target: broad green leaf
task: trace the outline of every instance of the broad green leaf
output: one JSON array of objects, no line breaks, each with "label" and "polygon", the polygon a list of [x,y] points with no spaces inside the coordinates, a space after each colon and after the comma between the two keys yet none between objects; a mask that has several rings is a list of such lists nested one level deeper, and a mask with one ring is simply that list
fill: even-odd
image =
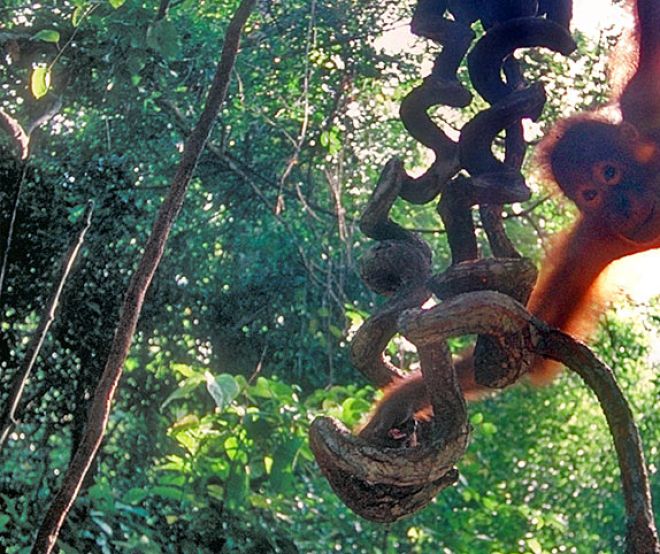
[{"label": "broad green leaf", "polygon": [[193,428],[198,427],[200,422],[198,417],[194,414],[187,414],[175,422],[171,428],[173,432],[181,432]]},{"label": "broad green leaf", "polygon": [[222,374],[217,377],[207,371],[205,374],[207,389],[212,398],[213,398],[216,405],[220,410],[224,410],[236,397],[240,391],[240,389],[235,379],[230,374]]},{"label": "broad green leaf", "polygon": [[250,394],[256,396],[264,398],[270,398],[289,399],[292,395],[292,388],[285,384],[275,380],[270,380],[263,377],[259,377],[254,385],[249,390]]},{"label": "broad green leaf", "polygon": [[117,9],[122,6],[125,2],[127,0],[108,0],[109,4],[115,9]]},{"label": "broad green leaf", "polygon": [[303,440],[299,438],[295,438],[285,443],[281,444],[275,451],[273,458],[273,464],[271,472],[270,483],[274,491],[282,493],[289,492],[293,486],[294,480],[293,470],[295,459]]},{"label": "broad green leaf", "polygon": [[42,65],[35,68],[34,69],[31,76],[30,83],[31,92],[36,99],[41,98],[47,94],[50,86],[50,71],[48,67]]},{"label": "broad green leaf", "polygon": [[44,42],[53,43],[58,43],[60,39],[60,34],[58,31],[49,29],[44,29],[35,34],[32,38],[34,40],[39,40]]},{"label": "broad green leaf", "polygon": [[161,409],[165,408],[171,401],[190,397],[194,390],[204,381],[204,377],[201,375],[195,375],[180,383],[178,388],[165,400],[161,406]]},{"label": "broad green leaf", "polygon": [[174,363],[169,367],[175,371],[179,373],[183,376],[187,378],[191,377],[197,374],[197,370],[188,364],[178,363]]},{"label": "broad green leaf", "polygon": [[239,440],[234,436],[230,436],[225,440],[223,445],[226,452],[228,458],[233,461],[240,459],[246,459],[245,452],[241,448],[241,444],[239,444]]},{"label": "broad green leaf", "polygon": [[141,488],[130,488],[122,497],[122,502],[129,505],[138,504],[144,500],[150,494],[145,489]]},{"label": "broad green leaf", "polygon": [[181,490],[177,488],[165,486],[156,486],[152,488],[151,487],[150,491],[152,495],[157,495],[172,500],[181,501],[183,494]]}]

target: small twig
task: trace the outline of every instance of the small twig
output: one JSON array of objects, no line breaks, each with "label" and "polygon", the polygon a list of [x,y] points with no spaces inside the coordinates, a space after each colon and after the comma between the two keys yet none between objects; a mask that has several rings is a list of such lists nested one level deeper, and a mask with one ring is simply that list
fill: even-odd
[{"label": "small twig", "polygon": [[3,287],[7,269],[8,257],[11,246],[20,197],[27,170],[27,163],[22,163],[19,177],[16,184],[12,201],[12,205],[10,218],[0,267],[0,298],[2,295]]},{"label": "small twig", "polygon": [[92,14],[92,13],[100,4],[96,3],[88,7],[80,17],[78,21],[78,25],[74,29],[74,30],[66,42],[59,50],[52,62],[48,66],[48,71],[51,71],[52,69],[59,60],[66,50],[73,42],[81,27],[83,21]]},{"label": "small twig", "polygon": [[253,372],[246,382],[247,385],[251,385],[257,377],[261,374],[263,367],[263,363],[268,349],[267,345],[265,345],[260,356],[258,363],[257,363]]},{"label": "small twig", "polygon": [[14,377],[6,408],[0,419],[0,452],[3,447],[9,434],[17,422],[15,418],[17,409],[22,397],[25,386],[39,354],[44,341],[50,327],[54,320],[60,297],[67,279],[83,243],[85,235],[91,224],[91,218],[93,210],[93,202],[89,201],[83,217],[83,225],[76,239],[69,248],[63,259],[61,272],[59,277],[44,310],[37,328],[29,343],[21,368]]}]

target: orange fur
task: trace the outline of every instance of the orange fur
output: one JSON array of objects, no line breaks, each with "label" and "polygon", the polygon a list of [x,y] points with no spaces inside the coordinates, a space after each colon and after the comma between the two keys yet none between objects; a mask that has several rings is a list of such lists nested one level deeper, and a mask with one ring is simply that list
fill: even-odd
[{"label": "orange fur", "polygon": [[[540,278],[527,306],[532,313],[552,326],[584,339],[593,331],[607,295],[602,292],[603,273],[612,262],[626,256],[660,247],[660,0],[637,0],[635,5],[638,16],[635,33],[639,44],[639,55],[634,74],[623,89],[620,104],[623,121],[617,125],[596,114],[581,115],[558,123],[540,147],[540,161],[547,174],[568,198],[575,202],[581,214],[571,230],[561,236],[543,262]],[[414,418],[429,413],[429,398],[421,374],[417,372],[392,384],[376,407],[370,420],[359,433],[361,437],[386,445],[398,445],[414,437]],[[485,389],[476,384],[471,351],[456,363],[458,381],[468,399],[478,397]],[[560,371],[560,365],[537,359],[528,375],[534,384],[546,384]]]}]

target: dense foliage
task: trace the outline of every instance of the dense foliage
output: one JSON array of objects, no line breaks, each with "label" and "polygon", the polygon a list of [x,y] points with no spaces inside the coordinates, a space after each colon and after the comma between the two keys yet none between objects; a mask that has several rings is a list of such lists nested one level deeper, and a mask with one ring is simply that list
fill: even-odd
[{"label": "dense foliage", "polygon": [[[368,409],[374,392],[349,366],[347,343],[377,301],[359,281],[354,264],[366,245],[356,223],[384,161],[397,154],[412,168],[427,163],[426,155],[404,131],[397,117],[397,102],[418,79],[430,47],[423,41],[396,55],[381,48],[383,34],[403,25],[410,13],[401,2],[374,0],[274,0],[260,3],[246,30],[229,96],[197,172],[146,305],[104,446],[58,544],[62,552],[504,552],[620,552],[624,530],[620,484],[611,442],[597,403],[575,378],[566,376],[549,388],[534,390],[522,385],[471,407],[474,440],[460,468],[460,482],[417,516],[386,528],[360,520],[339,502],[320,475],[305,440],[309,423],[317,413],[331,414],[354,426]],[[30,161],[23,168],[3,134],[0,139],[0,222],[3,249],[17,183],[24,177],[5,282],[0,293],[0,407],[52,288],[55,274],[88,199],[95,201],[92,226],[19,411],[20,422],[0,454],[0,550],[15,553],[28,551],[34,531],[80,438],[92,392],[103,367],[123,293],[180,156],[181,143],[196,120],[217,61],[226,25],[237,4],[234,0],[162,2],[163,15],[157,3],[140,0],[50,0],[34,5],[6,0],[0,10],[2,108],[25,126],[53,108],[54,116],[32,134]],[[657,464],[660,442],[658,355],[658,303],[618,304],[603,323],[596,350],[615,370],[636,414],[645,443],[657,510],[660,487]],[[596,44],[581,36],[581,57],[567,62],[536,52],[526,55],[528,72],[547,82],[550,101],[536,135],[560,113],[602,101],[605,96],[603,48],[612,36]],[[507,217],[509,232],[525,254],[539,258],[539,247],[573,213],[565,203],[546,199],[529,166],[536,194],[528,206],[516,206]],[[447,266],[447,250],[434,208],[401,206],[395,214],[403,225],[423,231],[434,245],[435,267]],[[415,360],[403,341],[394,343],[390,354],[406,366]],[[462,114],[441,112],[450,125]]]}]

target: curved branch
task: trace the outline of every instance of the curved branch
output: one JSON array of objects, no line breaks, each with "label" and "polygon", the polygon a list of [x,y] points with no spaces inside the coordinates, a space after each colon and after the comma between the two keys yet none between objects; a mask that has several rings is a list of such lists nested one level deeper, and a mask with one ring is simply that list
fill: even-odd
[{"label": "curved branch", "polygon": [[485,34],[468,55],[468,69],[473,86],[485,100],[492,104],[504,97],[511,92],[510,86],[501,79],[501,71],[504,60],[516,50],[520,48],[535,47],[545,47],[567,56],[575,50],[576,44],[566,28],[550,20],[533,17],[526,17],[512,20],[496,25]]},{"label": "curved branch", "polygon": [[535,351],[540,355],[558,361],[579,375],[596,396],[605,416],[614,443],[620,470],[627,517],[627,529],[626,540],[628,553],[643,554],[660,553],[660,543],[654,521],[650,490],[641,439],[628,403],[618,385],[610,368],[599,361],[586,345],[580,343],[568,335],[556,329],[552,329],[536,321],[539,338]]},{"label": "curved branch", "polygon": [[546,97],[542,83],[536,83],[525,89],[514,92],[496,104],[478,114],[462,128],[459,144],[459,152],[461,164],[473,177],[474,192],[478,203],[499,204],[529,200],[530,192],[519,170],[496,159],[490,147],[498,133],[524,118],[536,119],[540,116]]},{"label": "curved branch", "polygon": [[28,134],[16,119],[11,116],[0,107],[0,126],[8,134],[13,145],[16,149],[21,160],[27,159],[29,152],[29,145],[30,139]]},{"label": "curved branch", "polygon": [[359,266],[361,277],[370,289],[389,298],[358,330],[351,344],[351,363],[377,386],[383,387],[404,376],[399,369],[385,359],[383,353],[387,345],[397,331],[397,319],[403,310],[420,306],[431,296],[425,284],[430,274],[431,251],[428,245],[415,234],[403,228],[390,219],[390,211],[400,192],[404,170],[401,161],[392,159],[385,165],[377,185],[360,219],[360,227],[365,235],[380,242],[363,254]]}]

